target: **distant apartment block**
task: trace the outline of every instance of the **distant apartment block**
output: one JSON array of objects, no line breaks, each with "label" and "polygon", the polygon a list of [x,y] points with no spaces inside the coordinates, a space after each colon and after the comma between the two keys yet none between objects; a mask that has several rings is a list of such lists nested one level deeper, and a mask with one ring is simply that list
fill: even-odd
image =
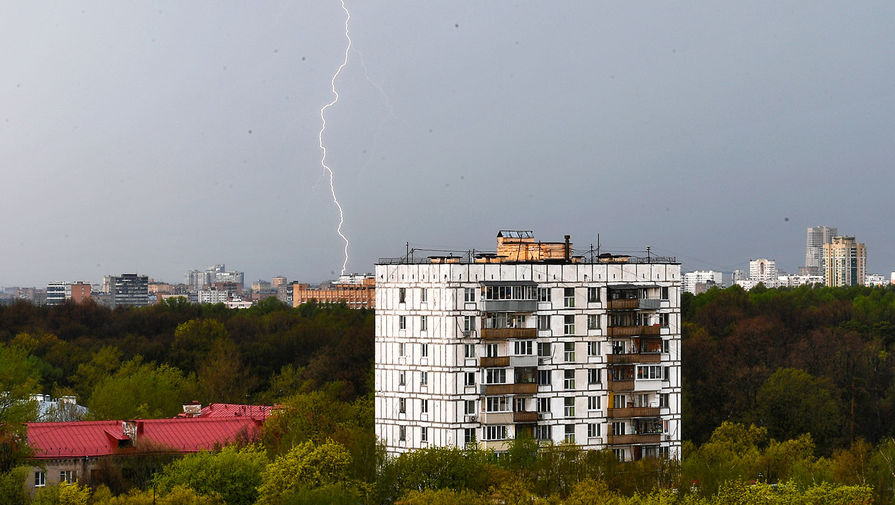
[{"label": "distant apartment block", "polygon": [[698,294],[706,291],[712,287],[722,287],[723,283],[723,273],[709,270],[707,271],[696,271],[684,273],[682,283],[683,287],[683,291],[693,294]]},{"label": "distant apartment block", "polygon": [[805,266],[800,270],[800,274],[816,276],[824,276],[824,254],[823,249],[825,244],[830,244],[833,237],[838,235],[837,227],[819,226],[807,228],[806,255]]},{"label": "distant apartment block", "polygon": [[545,442],[574,444],[585,449],[611,449],[619,459],[635,460],[647,457],[681,457],[680,265],[673,258],[600,255],[588,258],[574,255],[568,237],[565,242],[539,242],[530,231],[500,231],[497,252],[452,256],[382,258],[376,266],[375,363],[375,432],[390,454],[431,446],[475,446],[504,452],[512,439],[526,435]]},{"label": "distant apartment block", "polygon": [[148,282],[149,284],[148,276],[135,274],[122,274],[119,276],[109,276],[109,282],[112,306],[126,306],[139,307],[149,305]]},{"label": "distant apartment block", "polygon": [[203,271],[197,270],[192,270],[186,273],[186,282],[191,292],[195,292],[215,284],[222,283],[231,283],[239,285],[239,291],[241,292],[244,285],[244,273],[237,271],[227,271],[225,264],[217,264]]},{"label": "distant apartment block", "polygon": [[60,305],[66,301],[70,300],[76,303],[81,303],[91,298],[91,285],[80,281],[74,283],[62,282],[52,282],[47,285],[46,292],[46,305]]},{"label": "distant apartment block", "polygon": [[856,242],[854,236],[837,236],[832,238],[832,242],[823,246],[825,277],[826,286],[845,286],[864,285],[866,273],[866,249],[865,244]]},{"label": "distant apartment block", "polygon": [[765,283],[766,285],[775,283],[777,280],[778,274],[775,260],[771,260],[764,258],[759,259],[750,260],[750,280]]},{"label": "distant apartment block", "polygon": [[885,276],[881,274],[866,274],[864,285],[869,286],[883,286],[889,283],[889,279]]},{"label": "distant apartment block", "polygon": [[307,284],[293,283],[293,306],[297,307],[303,303],[314,301],[321,303],[344,303],[350,308],[374,308],[376,299],[375,288],[375,278],[369,274],[364,275],[357,274],[353,275],[343,275],[337,281],[312,288]]}]

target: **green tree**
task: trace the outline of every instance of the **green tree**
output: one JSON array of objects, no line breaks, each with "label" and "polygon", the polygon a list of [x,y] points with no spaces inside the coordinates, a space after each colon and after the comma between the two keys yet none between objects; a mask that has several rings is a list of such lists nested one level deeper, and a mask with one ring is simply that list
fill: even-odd
[{"label": "green tree", "polygon": [[828,449],[833,446],[841,425],[841,412],[835,397],[834,387],[828,379],[814,377],[804,371],[791,368],[782,368],[773,373],[759,390],[756,399],[756,417],[759,422],[767,427],[771,436],[777,440],[792,439],[804,433],[810,433],[822,448]]},{"label": "green tree", "polygon": [[201,363],[198,369],[198,384],[202,400],[207,403],[246,403],[248,394],[258,381],[251,375],[243,362],[237,347],[229,338],[219,338],[213,345],[208,355]]},{"label": "green tree", "polygon": [[88,403],[91,416],[95,419],[126,419],[171,417],[181,411],[183,403],[194,400],[197,392],[194,376],[185,377],[181,371],[167,364],[144,363],[141,357],[137,356],[124,364],[112,375],[101,380],[94,388]]},{"label": "green tree", "polygon": [[258,489],[260,505],[281,503],[283,496],[303,488],[314,488],[326,485],[346,482],[348,479],[347,470],[350,463],[350,455],[344,447],[337,443],[329,441],[318,445],[309,441],[294,446],[291,450],[268,465],[262,475],[262,482]]},{"label": "green tree", "polygon": [[37,413],[36,402],[30,401],[30,395],[35,391],[39,391],[40,373],[41,366],[40,360],[28,354],[26,350],[17,347],[0,345],[0,473],[7,472],[24,461],[31,453],[26,443],[25,422],[35,421]]},{"label": "green tree", "polygon": [[23,484],[25,480],[30,474],[31,468],[27,466],[20,466],[0,474],[0,503],[9,504],[21,504],[26,503],[29,497],[26,488]]},{"label": "green tree", "polygon": [[32,505],[87,505],[92,493],[89,488],[75,483],[69,483],[63,482],[58,484],[46,486],[37,491],[32,501]]},{"label": "green tree", "polygon": [[211,350],[215,342],[229,337],[227,330],[223,323],[215,319],[194,319],[178,325],[174,333],[174,338],[169,355],[170,362],[181,369],[187,371],[197,371],[199,366],[203,359]]},{"label": "green tree", "polygon": [[188,455],[167,465],[155,476],[154,481],[157,488],[166,492],[178,486],[187,486],[202,495],[218,495],[229,505],[252,505],[258,497],[257,489],[261,483],[261,475],[268,463],[267,457],[262,448],[253,444],[242,448],[227,446],[216,452],[204,452]]}]

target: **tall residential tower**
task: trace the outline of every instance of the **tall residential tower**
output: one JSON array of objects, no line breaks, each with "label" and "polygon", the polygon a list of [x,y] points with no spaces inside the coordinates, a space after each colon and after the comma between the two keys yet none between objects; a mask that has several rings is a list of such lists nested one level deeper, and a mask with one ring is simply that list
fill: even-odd
[{"label": "tall residential tower", "polygon": [[567,236],[565,242],[536,242],[531,232],[505,231],[499,232],[497,253],[381,259],[375,270],[376,292],[375,337],[376,433],[391,454],[428,446],[475,446],[504,451],[511,439],[527,435],[543,441],[572,443],[586,449],[611,448],[621,460],[657,456],[680,458],[681,431],[680,300],[681,283],[680,264],[671,258],[600,255],[587,257],[574,256]]},{"label": "tall residential tower", "polygon": [[813,275],[815,276],[824,275],[824,245],[832,243],[832,238],[838,234],[838,229],[835,227],[818,226],[807,228],[806,255],[805,266],[800,273],[804,275]]}]

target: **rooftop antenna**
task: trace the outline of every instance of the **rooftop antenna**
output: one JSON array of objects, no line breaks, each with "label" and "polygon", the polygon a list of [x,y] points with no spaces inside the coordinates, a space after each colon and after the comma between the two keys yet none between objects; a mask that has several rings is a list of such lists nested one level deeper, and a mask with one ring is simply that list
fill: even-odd
[{"label": "rooftop antenna", "polygon": [[646,248],[648,263],[651,263],[650,252],[650,246],[647,246]]}]

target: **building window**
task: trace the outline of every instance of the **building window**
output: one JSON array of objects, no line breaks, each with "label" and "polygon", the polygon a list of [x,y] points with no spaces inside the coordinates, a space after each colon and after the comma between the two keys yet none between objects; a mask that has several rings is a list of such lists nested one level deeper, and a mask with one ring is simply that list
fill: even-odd
[{"label": "building window", "polygon": [[611,423],[612,435],[625,435],[625,423],[618,421]]},{"label": "building window", "polygon": [[670,367],[666,367],[668,366],[664,367],[664,380],[666,381],[670,381]]},{"label": "building window", "polygon": [[537,398],[537,412],[542,413],[549,413],[551,409],[551,398]]},{"label": "building window", "polygon": [[401,303],[402,304],[406,302],[406,288],[399,288],[398,292],[399,296],[399,303]]},{"label": "building window", "polygon": [[473,288],[464,288],[464,301],[467,302],[475,302],[475,289]]},{"label": "building window", "polygon": [[669,457],[669,447],[667,446],[659,446],[657,452],[658,457],[661,459],[668,459]]},{"label": "building window", "polygon": [[465,400],[464,403],[464,413],[468,415],[474,415],[476,412],[476,401],[474,400]]},{"label": "building window", "polygon": [[406,316],[401,315],[403,316],[399,316],[399,329],[402,330],[406,330]]},{"label": "building window", "polygon": [[427,441],[427,429],[426,427],[422,427],[421,430],[421,442],[426,443]]},{"label": "building window", "polygon": [[667,287],[662,287],[661,290],[661,299],[664,300],[668,300],[669,298],[669,288]]},{"label": "building window", "polygon": [[597,356],[600,354],[599,351],[600,343],[598,342],[588,342],[587,345],[588,351],[588,355],[591,356]]},{"label": "building window", "polygon": [[473,344],[464,344],[464,354],[465,358],[474,358],[475,356],[475,345]]},{"label": "building window", "polygon": [[564,334],[569,335],[573,335],[575,332],[575,324],[574,315],[564,315]]},{"label": "building window", "polygon": [[564,345],[564,360],[567,362],[575,362],[575,342],[565,342]]},{"label": "building window", "polygon": [[564,417],[575,417],[575,397],[568,397],[564,399]]},{"label": "building window", "polygon": [[669,354],[669,340],[663,340],[662,345],[662,352],[667,354],[668,352]]},{"label": "building window", "polygon": [[527,340],[515,340],[514,343],[514,355],[533,355],[533,341]]},{"label": "building window", "polygon": [[575,307],[575,288],[564,288],[564,307],[571,308]]},{"label": "building window", "polygon": [[637,366],[637,379],[662,379],[662,366]]},{"label": "building window", "polygon": [[551,288],[538,288],[538,302],[551,302]]},{"label": "building window", "polygon": [[506,439],[506,435],[507,431],[506,426],[499,426],[489,425],[484,428],[484,440],[502,440]]},{"label": "building window", "polygon": [[537,425],[536,428],[536,440],[548,441],[552,439],[551,428],[553,427],[549,425]]},{"label": "building window", "polygon": [[420,382],[421,386],[426,386],[428,382],[428,374],[426,371],[422,371],[420,377]]},{"label": "building window", "polygon": [[475,444],[476,440],[475,434],[476,430],[475,428],[464,428],[464,441],[467,446]]},{"label": "building window", "polygon": [[601,401],[599,396],[589,396],[588,399],[588,410],[590,411],[599,410]]},{"label": "building window", "polygon": [[420,331],[427,331],[427,316],[420,316]]},{"label": "building window", "polygon": [[485,345],[486,357],[492,358],[494,357],[498,357],[498,345],[494,343],[490,343]]},{"label": "building window", "polygon": [[575,389],[575,370],[564,370],[564,389],[571,390]]},{"label": "building window", "polygon": [[506,369],[502,368],[487,368],[486,371],[486,384],[502,384],[506,383]]},{"label": "building window", "polygon": [[473,316],[464,316],[463,329],[464,331],[468,332],[472,330],[473,330],[475,317]]},{"label": "building window", "polygon": [[399,356],[406,356],[406,350],[405,343],[400,343],[399,346]]},{"label": "building window", "polygon": [[399,413],[406,413],[406,399],[404,398],[399,398]]},{"label": "building window", "polygon": [[404,386],[406,383],[406,372],[402,371],[399,374],[399,386]]},{"label": "building window", "polygon": [[599,384],[601,381],[601,369],[588,369],[588,384]]},{"label": "building window", "polygon": [[669,325],[670,317],[669,319],[670,314],[668,313],[662,313],[660,314],[659,315],[659,322],[660,326],[664,327],[668,327]]},{"label": "building window", "polygon": [[589,330],[595,330],[600,328],[600,316],[595,314],[589,314],[587,317],[587,326]]},{"label": "building window", "polygon": [[403,442],[406,441],[406,427],[404,426],[400,426],[399,429],[399,441]]},{"label": "building window", "polygon": [[538,357],[546,357],[548,358],[552,356],[552,347],[550,342],[543,342],[538,344]]},{"label": "building window", "polygon": [[420,299],[421,303],[427,303],[428,295],[428,290],[425,288],[421,288],[420,293]]},{"label": "building window", "polygon": [[46,484],[46,479],[45,472],[41,471],[36,471],[34,474],[34,487],[44,487]]},{"label": "building window", "polygon": [[669,406],[669,394],[667,393],[660,393],[659,396],[659,407],[662,408],[668,408]]},{"label": "building window", "polygon": [[536,295],[534,286],[486,286],[483,291],[486,300],[534,300]]},{"label": "building window", "polygon": [[538,370],[537,375],[537,382],[539,386],[547,385],[551,385],[551,370]]},{"label": "building window", "polygon": [[613,452],[616,458],[619,462],[624,462],[625,460],[625,453],[624,449],[613,449]]},{"label": "building window", "polygon": [[551,316],[547,315],[538,315],[538,330],[549,330],[550,326]]},{"label": "building window", "polygon": [[626,407],[626,396],[617,394],[612,397],[612,408],[620,409]]},{"label": "building window", "polygon": [[600,433],[601,432],[600,428],[600,424],[595,423],[592,423],[588,424],[588,438],[595,438],[601,436]]},{"label": "building window", "polygon": [[565,433],[564,440],[566,443],[575,444],[575,424],[569,424],[565,426]]},{"label": "building window", "polygon": [[588,303],[593,303],[600,302],[600,295],[598,287],[590,287],[587,289]]},{"label": "building window", "polygon": [[464,385],[467,386],[474,386],[475,384],[475,372],[465,372],[464,375]]},{"label": "building window", "polygon": [[422,344],[421,345],[421,357],[428,357],[428,344],[424,343]]},{"label": "building window", "polygon": [[490,396],[486,398],[486,412],[509,412],[511,404],[507,396]]},{"label": "building window", "polygon": [[75,474],[72,470],[64,470],[60,472],[60,482],[72,483],[76,481]]}]

